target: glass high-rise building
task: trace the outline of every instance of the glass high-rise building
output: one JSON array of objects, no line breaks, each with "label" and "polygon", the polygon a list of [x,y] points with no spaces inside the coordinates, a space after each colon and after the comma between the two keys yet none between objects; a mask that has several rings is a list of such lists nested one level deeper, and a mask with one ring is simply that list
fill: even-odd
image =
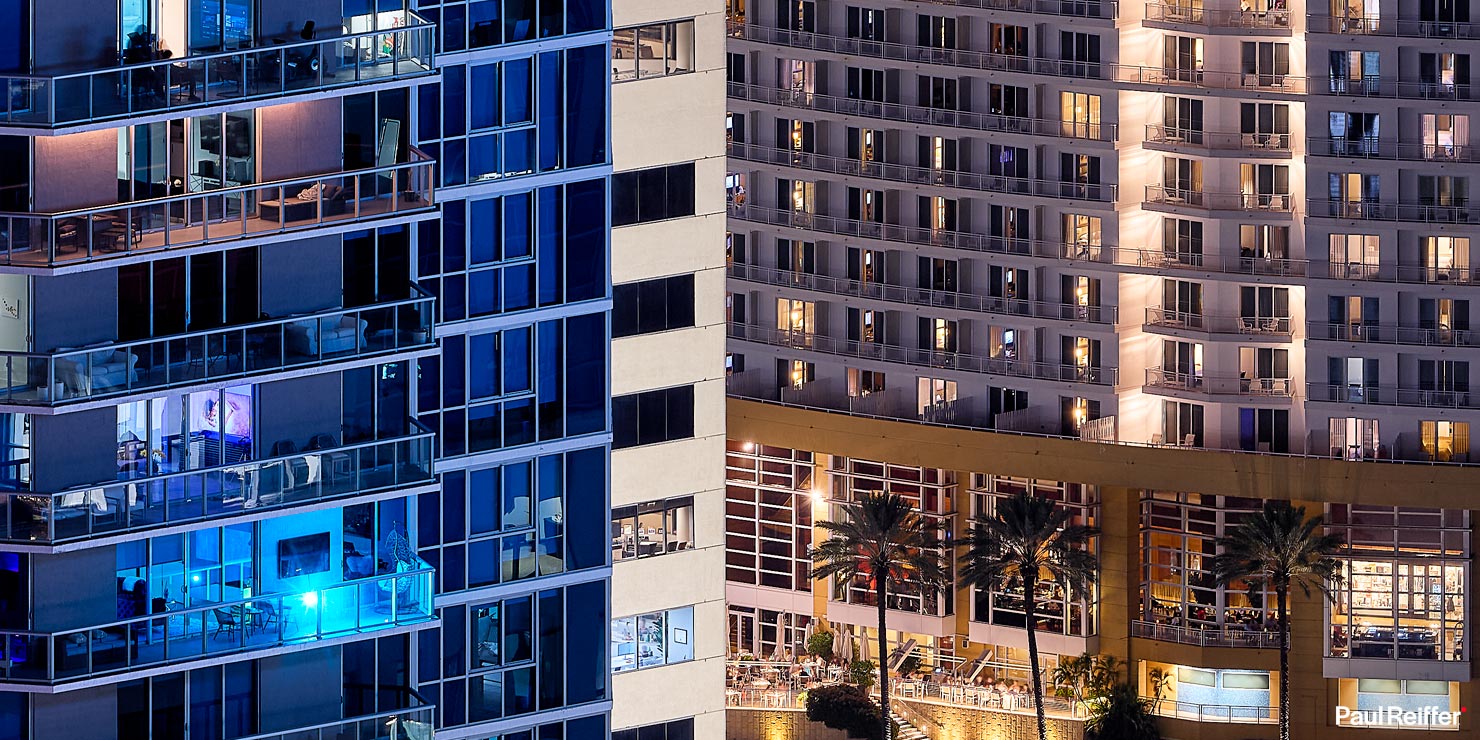
[{"label": "glass high-rise building", "polygon": [[[720,48],[722,15],[675,3],[626,8],[592,0],[25,0],[0,3],[0,619],[0,738],[474,738],[584,740],[659,727],[669,739],[721,721],[722,583],[697,581],[722,558],[722,245]],[[647,701],[654,680],[712,686],[673,702]],[[669,95],[687,96],[660,128],[650,118]]]}]

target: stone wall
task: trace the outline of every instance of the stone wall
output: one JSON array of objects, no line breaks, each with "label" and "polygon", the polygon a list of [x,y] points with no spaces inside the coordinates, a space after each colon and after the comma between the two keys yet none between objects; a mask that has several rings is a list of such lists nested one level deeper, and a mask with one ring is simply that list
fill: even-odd
[{"label": "stone wall", "polygon": [[843,731],[827,727],[819,722],[815,723],[808,720],[804,710],[772,709],[756,709],[729,707],[726,713],[726,740],[847,740],[847,735]]},{"label": "stone wall", "polygon": [[[1036,718],[1031,715],[953,706],[944,704],[906,700],[909,705],[936,723],[940,730],[931,740],[1037,740]],[[1047,719],[1047,740],[1084,740],[1083,722],[1051,718]]]}]

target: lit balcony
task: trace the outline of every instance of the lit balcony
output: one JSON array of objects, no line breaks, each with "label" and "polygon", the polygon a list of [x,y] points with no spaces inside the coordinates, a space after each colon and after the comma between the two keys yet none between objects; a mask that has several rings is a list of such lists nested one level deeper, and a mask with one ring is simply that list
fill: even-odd
[{"label": "lit balcony", "polygon": [[1161,368],[1147,368],[1143,390],[1149,393],[1168,395],[1185,394],[1207,396],[1229,396],[1275,398],[1288,399],[1293,393],[1293,381],[1289,378],[1265,378],[1180,372]]},{"label": "lit balcony", "polygon": [[1212,628],[1185,627],[1140,620],[1134,620],[1132,624],[1132,637],[1206,647],[1225,647],[1249,649],[1278,649],[1278,633],[1261,629],[1252,630],[1242,627]]},{"label": "lit balcony", "polygon": [[319,449],[191,471],[76,486],[60,492],[0,492],[0,541],[21,545],[55,545],[102,536],[120,535],[203,521],[215,523],[230,517],[301,506],[435,482],[431,468],[433,433],[411,419],[412,434],[391,439],[351,444],[335,444]]},{"label": "lit balcony", "polygon": [[1289,35],[1291,31],[1291,15],[1288,9],[1258,11],[1250,9],[1231,10],[1203,8],[1200,2],[1196,5],[1190,4],[1148,2],[1145,6],[1144,26],[1176,30],[1190,27],[1216,33],[1257,34],[1268,31],[1267,35]]},{"label": "lit balcony", "polygon": [[1418,161],[1444,163],[1472,163],[1480,160],[1480,155],[1473,146],[1462,143],[1421,143],[1364,138],[1352,139],[1322,136],[1308,138],[1307,153],[1312,156],[1344,158]]},{"label": "lit balcony", "polygon": [[411,162],[256,184],[45,214],[0,212],[0,264],[43,269],[109,261],[148,253],[215,244],[237,244],[317,229],[370,227],[375,221],[434,211],[434,160],[413,147]]},{"label": "lit balcony", "polygon": [[1158,124],[1147,124],[1146,135],[1142,143],[1143,148],[1161,151],[1194,153],[1206,156],[1231,156],[1288,159],[1291,153],[1290,135],[1286,133],[1249,133],[1210,131],[1169,126]]},{"label": "lit balcony", "polygon": [[1223,71],[1205,69],[1157,66],[1113,65],[1113,81],[1153,89],[1169,87],[1186,87],[1210,92],[1219,91],[1234,91],[1241,96],[1256,92],[1296,95],[1305,94],[1308,80],[1303,76],[1275,73]]},{"label": "lit balcony", "polygon": [[1310,339],[1342,342],[1447,347],[1480,347],[1480,333],[1467,329],[1456,329],[1446,326],[1422,327],[1409,324],[1373,323],[1333,323],[1312,321],[1307,324],[1307,334]]},{"label": "lit balcony", "polygon": [[1107,142],[1114,142],[1116,128],[1111,124],[1096,124],[1032,118],[846,98],[793,89],[731,82],[727,84],[728,98],[758,103],[889,121],[894,125],[907,123],[996,132]]},{"label": "lit balcony", "polygon": [[418,78],[435,74],[433,57],[436,26],[408,11],[404,27],[337,36],[328,39],[285,42],[226,52],[187,55],[179,58],[54,75],[0,74],[0,127],[52,128],[150,116],[171,116],[206,108],[316,93],[365,84]]},{"label": "lit balcony", "polygon": [[808,290],[822,293],[880,300],[916,307],[948,308],[964,311],[1063,321],[1114,324],[1117,316],[1116,308],[987,296],[964,292],[911,287],[853,280],[826,275],[810,274],[740,263],[730,263],[728,271],[729,278],[749,282]]},{"label": "lit balcony", "polygon": [[1478,277],[1471,269],[1464,265],[1444,267],[1434,266],[1378,264],[1355,262],[1313,263],[1309,274],[1340,280],[1354,280],[1416,284],[1463,285],[1473,283]]},{"label": "lit balcony", "polygon": [[730,396],[808,408],[823,409],[858,416],[920,422],[981,429],[993,429],[994,423],[984,397],[971,397],[920,404],[915,387],[896,387],[881,391],[849,393],[842,378],[822,378],[799,385],[780,385],[758,372],[739,372],[726,377],[726,391]]},{"label": "lit balcony", "polygon": [[1293,197],[1288,194],[1271,193],[1215,192],[1147,184],[1143,206],[1152,210],[1181,209],[1214,212],[1262,213],[1288,215],[1293,209]]},{"label": "lit balcony", "polygon": [[881,180],[891,183],[912,183],[921,185],[1042,198],[1057,198],[1089,201],[1110,204],[1116,200],[1117,190],[1116,185],[1082,185],[1076,183],[954,170],[948,170],[845,158],[781,148],[731,142],[727,147],[730,158],[816,172]]},{"label": "lit balcony", "polygon": [[728,335],[731,339],[780,347],[910,366],[1097,386],[1114,386],[1117,375],[1115,368],[1086,366],[984,356],[952,351],[927,349],[842,339],[822,334],[782,330],[731,322]]},{"label": "lit balcony", "polygon": [[48,353],[0,352],[0,369],[6,381],[0,403],[22,406],[63,406],[165,389],[321,367],[435,347],[432,331],[434,297],[413,284],[409,298],[364,306],[270,319],[247,324],[130,341],[111,341],[80,349],[58,349]]},{"label": "lit balcony", "polygon": [[122,620],[54,632],[0,631],[4,644],[0,661],[0,684],[57,684],[230,655],[241,655],[244,659],[282,647],[360,638],[380,632],[434,621],[433,601],[434,569],[420,560],[395,573],[352,579],[304,591],[262,595],[157,612],[141,619]]},{"label": "lit balcony", "polygon": [[1345,97],[1363,97],[1424,100],[1471,100],[1474,90],[1470,84],[1436,80],[1401,80],[1370,77],[1351,78],[1335,75],[1322,77],[1311,76],[1309,87],[1309,94]]},{"label": "lit balcony", "polygon": [[1159,306],[1146,307],[1144,327],[1148,330],[1165,329],[1177,333],[1185,332],[1206,335],[1233,335],[1243,339],[1265,339],[1283,342],[1291,341],[1293,329],[1290,317],[1262,317],[1202,314],[1163,308]]},{"label": "lit balcony", "polygon": [[1307,384],[1309,401],[1362,405],[1373,405],[1430,408],[1475,409],[1480,408],[1480,397],[1473,396],[1467,389],[1422,389],[1409,386],[1344,384],[1329,384],[1322,382],[1311,382]]},{"label": "lit balcony", "polygon": [[1308,16],[1307,29],[1310,33],[1374,36],[1402,36],[1423,39],[1467,39],[1480,38],[1480,28],[1469,22],[1426,20],[1407,18],[1375,18],[1313,15]]},{"label": "lit balcony", "polygon": [[1336,218],[1342,219],[1423,223],[1480,223],[1480,205],[1473,205],[1463,198],[1458,198],[1449,203],[1439,204],[1407,202],[1380,202],[1373,200],[1343,200],[1324,198],[1309,198],[1308,203],[1308,215],[1312,217]]}]

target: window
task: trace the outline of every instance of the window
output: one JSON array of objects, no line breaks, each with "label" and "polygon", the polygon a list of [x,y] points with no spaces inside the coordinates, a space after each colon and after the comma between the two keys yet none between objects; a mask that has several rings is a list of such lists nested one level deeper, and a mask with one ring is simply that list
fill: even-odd
[{"label": "window", "polygon": [[884,191],[852,187],[848,187],[847,192],[848,219],[880,223],[884,222],[884,212],[885,196]]},{"label": "window", "polygon": [[1351,234],[1330,234],[1330,272],[1332,277],[1348,279],[1371,279],[1377,277],[1380,263],[1379,254],[1379,237],[1375,235]]},{"label": "window", "polygon": [[1247,451],[1282,453],[1289,453],[1289,411],[1285,409],[1253,408],[1238,408],[1239,422],[1239,437],[1240,449]]},{"label": "window", "polygon": [[1024,87],[996,84],[989,84],[989,110],[991,114],[1005,116],[1026,118],[1030,116],[1028,101],[1028,89]]},{"label": "window", "polygon": [[1243,143],[1247,146],[1276,148],[1283,149],[1289,147],[1289,105],[1282,103],[1241,103],[1241,132]]},{"label": "window", "polygon": [[1076,154],[1064,152],[1060,154],[1060,181],[1064,184],[1060,191],[1067,197],[1076,197],[1099,200],[1100,195],[1101,169],[1101,157],[1084,154]]},{"label": "window", "polygon": [[1376,113],[1342,112],[1329,112],[1328,129],[1330,140],[1330,154],[1337,156],[1377,156],[1380,151],[1380,116]]},{"label": "window", "polygon": [[1468,159],[1468,115],[1452,114],[1423,114],[1421,118],[1423,157],[1427,159]]},{"label": "window", "polygon": [[612,313],[612,336],[616,338],[663,331],[694,326],[694,278],[692,273],[676,276],[614,286],[614,299]]},{"label": "window", "polygon": [[1163,223],[1163,239],[1162,250],[1166,259],[1175,263],[1193,266],[1203,265],[1203,232],[1204,226],[1202,222],[1189,219],[1173,218],[1164,218]]},{"label": "window", "polygon": [[1424,344],[1469,344],[1467,334],[1470,327],[1470,301],[1465,299],[1440,298],[1442,299],[1423,298],[1419,299],[1419,326],[1422,331],[1421,337]]},{"label": "window", "polygon": [[1240,331],[1246,333],[1286,333],[1291,332],[1288,288],[1261,286],[1240,286]]},{"label": "window", "polygon": [[1469,361],[1419,359],[1418,364],[1418,384],[1426,405],[1455,405],[1457,394],[1467,394],[1469,387]]},{"label": "window", "polygon": [[922,75],[918,79],[918,105],[939,110],[957,110],[959,102],[958,97],[958,83],[957,79]]},{"label": "window", "polygon": [[785,30],[810,33],[816,32],[816,4],[814,0],[782,0],[777,4],[781,11],[778,24]]},{"label": "window", "polygon": [[1290,209],[1289,186],[1289,169],[1288,165],[1240,163],[1240,185],[1241,207],[1247,209],[1286,211]]},{"label": "window", "polygon": [[1315,399],[1355,403],[1375,403],[1379,401],[1378,392],[1379,362],[1374,358],[1350,357],[1328,357],[1328,387],[1324,398]]},{"label": "window", "polygon": [[689,661],[694,658],[693,606],[665,611],[613,619],[611,623],[610,651],[613,674]]},{"label": "window", "polygon": [[[1274,594],[1260,591],[1251,595],[1243,583],[1218,587],[1212,568],[1217,538],[1228,534],[1240,522],[1263,507],[1259,499],[1157,491],[1143,493],[1140,506],[1142,551],[1141,618],[1155,623],[1191,629],[1235,629],[1241,632],[1265,629],[1270,615],[1263,608],[1273,603]],[[1195,423],[1200,431],[1201,416],[1186,413],[1192,405],[1167,402],[1167,418],[1179,420],[1168,432],[1168,442],[1182,443],[1187,438],[1171,435],[1187,428],[1183,422]]]},{"label": "window", "polygon": [[[1096,486],[1049,480],[1007,477],[975,473],[970,476],[970,501],[972,513],[978,516],[992,516],[998,502],[1021,493],[1053,502],[1070,513],[1069,525],[1092,527],[1099,523],[1100,509],[1099,491]],[[1088,636],[1096,634],[1097,590],[1093,586],[1086,591],[1073,591],[1057,583],[1038,592],[1038,629],[1059,635]],[[988,589],[970,589],[972,621],[1021,628],[1027,625],[1021,582],[1013,578],[1005,586]],[[1072,402],[1084,399],[1064,399]]]},{"label": "window", "polygon": [[884,98],[884,74],[882,70],[855,67],[848,67],[846,71],[846,94],[849,99],[876,102],[882,102]]},{"label": "window", "polygon": [[959,326],[957,321],[941,318],[918,317],[918,348],[923,349],[944,352],[957,352],[959,334]]},{"label": "window", "polygon": [[1239,347],[1240,392],[1255,395],[1286,396],[1290,394],[1289,379],[1289,363],[1288,350],[1281,348],[1257,347]]},{"label": "window", "polygon": [[1422,446],[1429,459],[1444,462],[1469,462],[1469,422],[1439,421],[1420,421],[1420,434]]},{"label": "window", "polygon": [[[810,561],[807,555],[812,543],[813,506],[824,507],[821,497],[813,497],[813,454],[807,451],[731,440],[727,442],[725,531],[726,581],[806,593],[811,592]],[[764,633],[766,624],[775,624],[774,616],[757,627]],[[740,642],[749,650],[755,643],[746,638]]]},{"label": "window", "polygon": [[1163,340],[1163,352],[1161,380],[1162,384],[1185,389],[1202,388],[1204,367],[1204,347],[1203,343],[1172,340]]},{"label": "window", "polygon": [[694,163],[688,162],[680,164],[629,172],[617,173],[612,176],[612,226],[622,226],[694,215]]},{"label": "window", "polygon": [[1372,94],[1380,90],[1380,54],[1375,51],[1331,51],[1329,57],[1330,64],[1329,81],[1330,92],[1338,94],[1356,94],[1361,95]]},{"label": "window", "polygon": [[923,416],[933,409],[949,407],[957,400],[957,381],[932,378],[920,377],[918,381],[917,392],[917,401],[920,412]]},{"label": "window", "polygon": [[884,132],[880,130],[849,127],[847,134],[848,157],[865,163],[880,162],[886,160],[885,149],[886,136]]},{"label": "window", "polygon": [[1163,279],[1162,301],[1161,310],[1163,323],[1201,329],[1203,320],[1203,287],[1201,283],[1185,280]]},{"label": "window", "polygon": [[1015,208],[993,204],[989,206],[989,234],[998,245],[995,249],[1012,252],[1021,252],[1027,249],[1027,242],[1031,237],[1029,211],[1025,208]]},{"label": "window", "polygon": [[800,389],[806,384],[816,380],[816,368],[815,363],[802,360],[796,360],[776,359],[775,363],[778,386],[785,388]]},{"label": "window", "polygon": [[1430,282],[1453,281],[1469,281],[1469,238],[1449,236],[1426,236],[1421,238],[1421,256],[1425,272],[1424,279]]},{"label": "window", "polygon": [[1374,297],[1350,296],[1328,295],[1328,336],[1333,339],[1353,341],[1372,341],[1380,338],[1379,317],[1379,299]]},{"label": "window", "polygon": [[1380,178],[1378,174],[1328,172],[1329,216],[1343,218],[1356,218],[1381,217],[1381,207],[1379,203],[1380,185]]},{"label": "window", "polygon": [[816,312],[817,307],[815,302],[798,299],[776,298],[777,330],[784,332],[802,334],[811,334],[816,332],[817,326]]},{"label": "window", "polygon": [[847,37],[875,42],[882,42],[885,38],[884,10],[879,9],[848,6],[847,11]]},{"label": "window", "polygon": [[1275,87],[1284,86],[1284,77],[1290,73],[1289,54],[1290,44],[1282,42],[1246,42],[1241,43],[1241,69],[1243,76],[1242,85],[1247,86]]},{"label": "window", "polygon": [[[1289,227],[1264,224],[1240,224],[1240,258],[1278,261],[1288,259]],[[1280,268],[1279,264],[1265,267]],[[1252,265],[1243,265],[1247,268],[1252,268]]]},{"label": "window", "polygon": [[612,561],[649,557],[692,549],[694,545],[694,500],[689,496],[613,508],[611,516],[611,535]]},{"label": "window", "polygon": [[1064,241],[1067,251],[1066,256],[1073,259],[1099,260],[1102,243],[1102,217],[1071,213],[1063,215]]},{"label": "window", "polygon": [[1064,336],[1061,340],[1061,366],[1071,369],[1071,375],[1067,379],[1091,382],[1099,382],[1100,378],[1099,372],[1101,360],[1101,341],[1084,337]]},{"label": "window", "polygon": [[1169,202],[1199,205],[1203,202],[1203,180],[1201,160],[1169,156],[1163,158],[1163,171],[1162,184],[1164,192],[1164,199]]},{"label": "window", "polygon": [[1469,54],[1446,53],[1419,53],[1420,80],[1425,84],[1424,94],[1431,97],[1438,96],[1445,97],[1454,95],[1458,85],[1463,91],[1463,95],[1468,98],[1469,72]]},{"label": "window", "polygon": [[1170,80],[1193,83],[1201,83],[1203,68],[1203,38],[1169,35],[1164,37],[1164,72]]},{"label": "window", "polygon": [[847,311],[848,323],[848,340],[855,342],[861,342],[869,344],[887,344],[888,324],[885,311],[848,307]]},{"label": "window", "polygon": [[1062,135],[1068,137],[1097,139],[1101,138],[1101,96],[1092,94],[1063,91],[1060,95],[1060,106],[1061,120],[1064,124]]},{"label": "window", "polygon": [[1205,408],[1199,404],[1169,401],[1164,401],[1163,406],[1163,438],[1167,444],[1201,447],[1203,443],[1204,419]]},{"label": "window", "polygon": [[1332,458],[1353,460],[1374,459],[1378,457],[1378,450],[1381,445],[1380,441],[1379,420],[1353,417],[1333,417],[1329,419],[1330,453]]},{"label": "window", "polygon": [[936,49],[955,49],[957,44],[957,22],[955,18],[922,14],[918,16],[919,46]]},{"label": "window", "polygon": [[[692,717],[678,720],[635,728],[614,730],[611,735],[611,740],[694,740],[694,721]],[[579,736],[569,735],[572,740],[579,740]]]},{"label": "window", "polygon": [[990,23],[989,28],[989,35],[990,53],[994,54],[1019,57],[1028,57],[1027,27],[997,23]]},{"label": "window", "polygon": [[848,393],[850,397],[861,397],[886,390],[885,373],[880,371],[864,370],[857,368],[847,368],[847,377]]},{"label": "window", "polygon": [[694,71],[694,20],[684,20],[615,30],[613,34],[612,55],[613,82],[618,82],[688,73]]},{"label": "window", "polygon": [[1068,64],[1061,65],[1062,71],[1076,77],[1087,77],[1096,78],[1100,76],[1101,40],[1097,34],[1080,32],[1060,31],[1060,59]]},{"label": "window", "polygon": [[694,432],[694,388],[690,385],[612,397],[613,450],[693,437]]},{"label": "window", "polygon": [[1204,101],[1195,98],[1179,97],[1167,97],[1164,103],[1163,114],[1164,130],[1160,133],[1167,142],[1185,142],[1197,145],[1204,143]]}]

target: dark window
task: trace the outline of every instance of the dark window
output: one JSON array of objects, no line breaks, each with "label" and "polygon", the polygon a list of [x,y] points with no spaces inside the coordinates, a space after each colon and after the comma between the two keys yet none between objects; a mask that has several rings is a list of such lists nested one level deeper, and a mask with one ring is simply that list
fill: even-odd
[{"label": "dark window", "polygon": [[694,215],[694,164],[690,162],[681,164],[617,174],[613,176],[612,211],[612,226],[620,226]]},{"label": "dark window", "polygon": [[613,337],[622,337],[694,326],[694,280],[691,274],[676,276],[614,286],[613,325]]},{"label": "dark window", "polygon": [[694,402],[692,385],[670,388],[614,397],[612,401],[614,431],[613,448],[618,449],[692,437],[694,432]]}]

